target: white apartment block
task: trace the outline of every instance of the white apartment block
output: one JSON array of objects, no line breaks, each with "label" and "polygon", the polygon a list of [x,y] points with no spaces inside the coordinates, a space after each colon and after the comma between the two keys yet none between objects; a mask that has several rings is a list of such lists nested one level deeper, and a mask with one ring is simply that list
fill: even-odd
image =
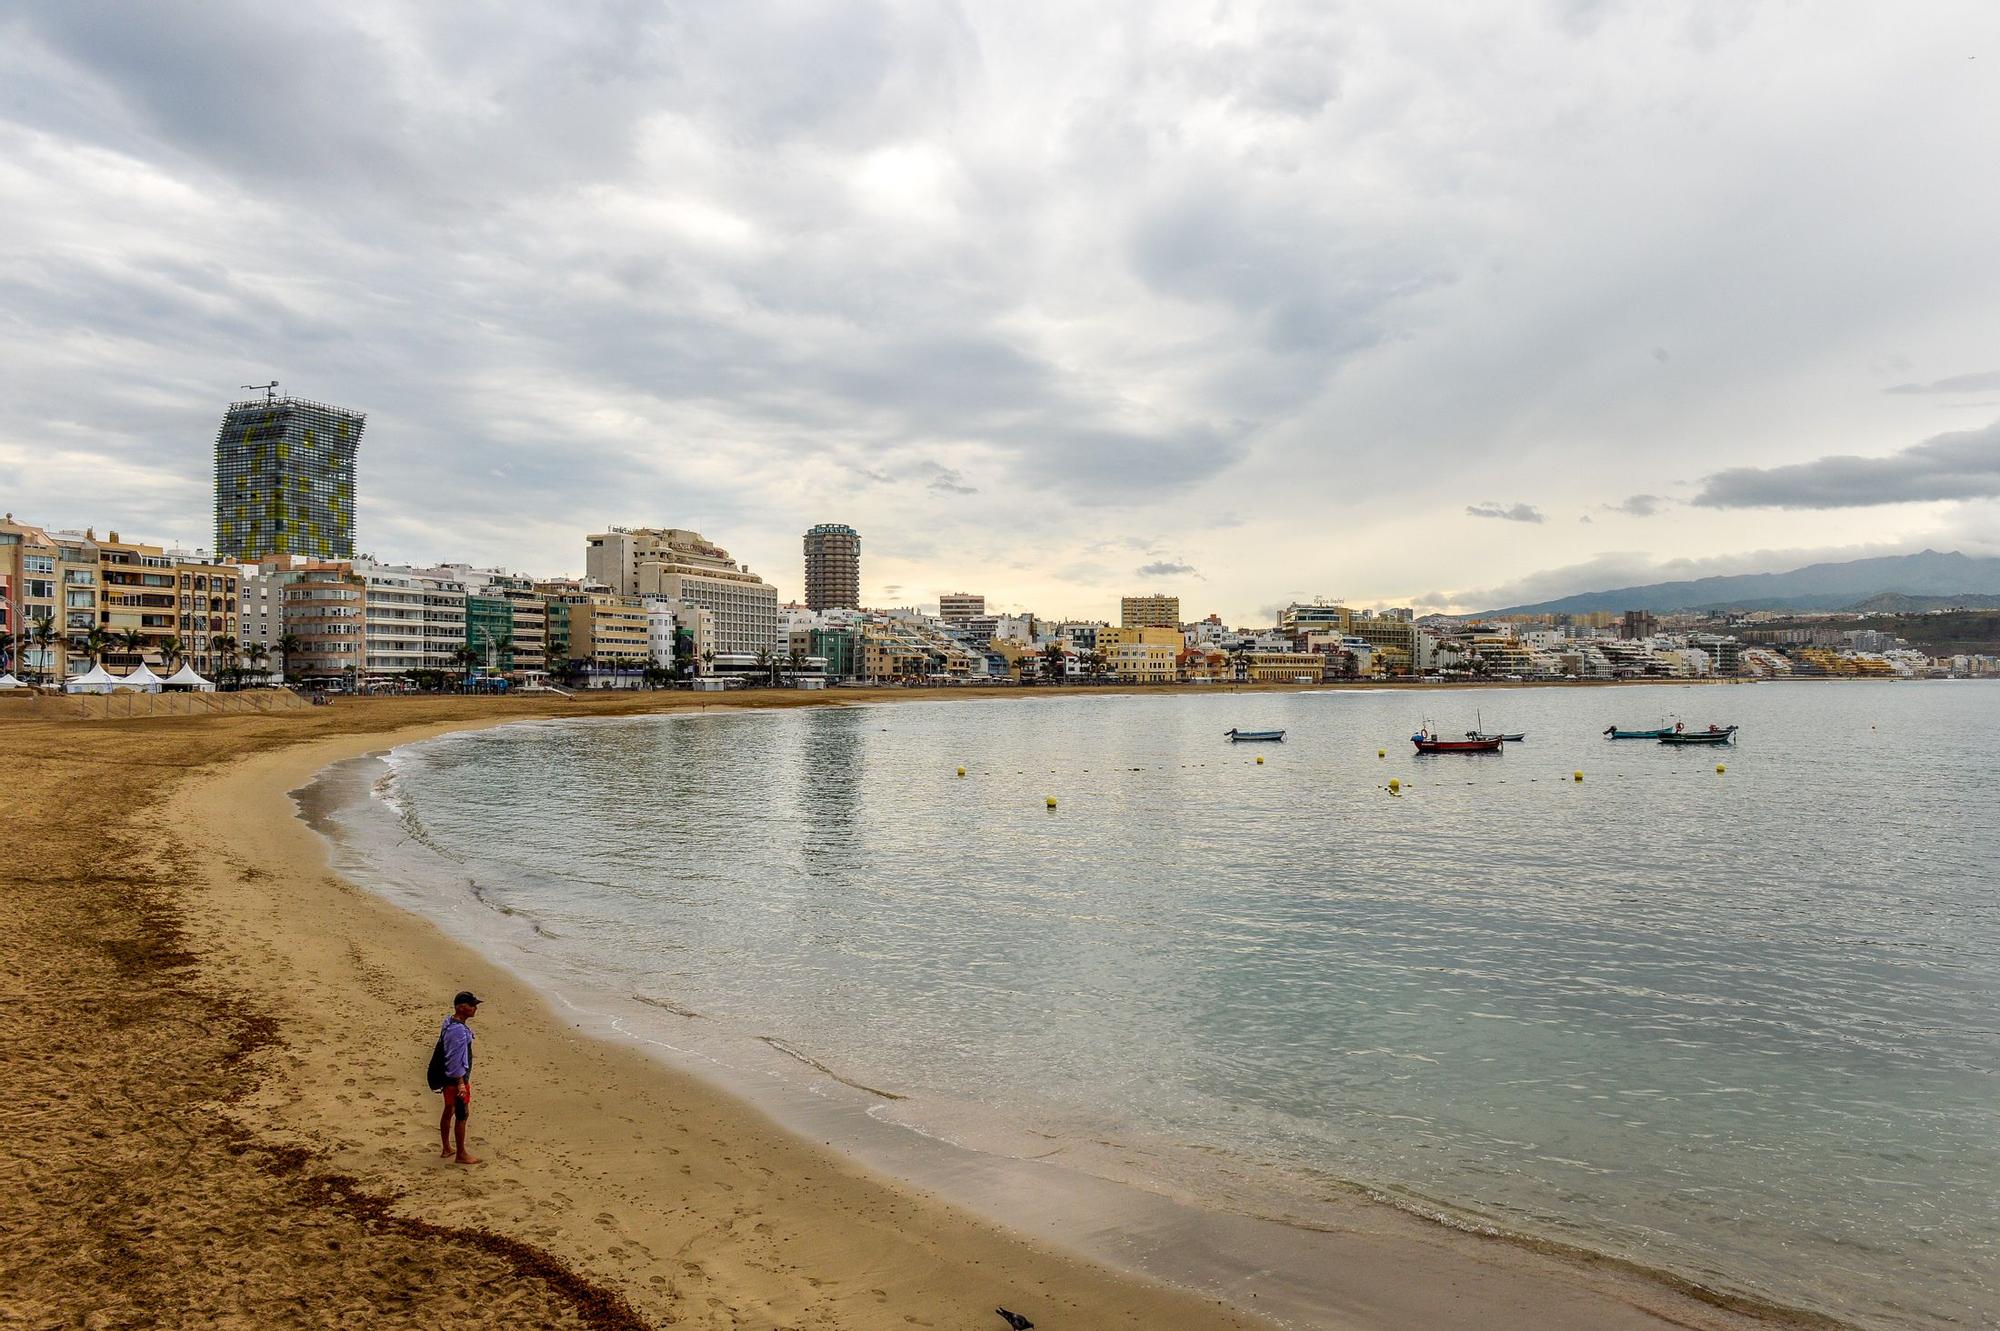
[{"label": "white apartment block", "polygon": [[355,570],[365,581],[363,632],[363,671],[370,676],[407,673],[416,669],[452,669],[452,654],[466,643],[465,585],[456,579],[403,567],[356,562]]},{"label": "white apartment block", "polygon": [[778,590],[735,562],[726,551],[695,532],[683,529],[614,528],[586,537],[586,575],[624,596],[664,597],[708,610],[713,616],[717,653],[757,653],[777,650],[779,637]]}]

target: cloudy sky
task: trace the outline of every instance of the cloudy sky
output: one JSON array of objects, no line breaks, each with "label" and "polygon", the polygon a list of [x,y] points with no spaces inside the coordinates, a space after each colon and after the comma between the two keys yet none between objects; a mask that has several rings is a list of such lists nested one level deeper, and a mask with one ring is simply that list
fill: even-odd
[{"label": "cloudy sky", "polygon": [[210,449],[222,406],[251,381],[366,410],[358,536],[379,558],[581,572],[583,534],[609,523],[695,526],[796,596],[806,526],[844,520],[863,532],[866,598],[915,605],[960,588],[1048,614],[1115,615],[1118,594],[1161,590],[1244,623],[1297,596],[1461,608],[1608,585],[1922,548],[2000,549],[2000,6],[1532,0],[1515,3],[560,3],[52,3],[8,5],[0,33],[0,505],[35,521],[207,544]]}]

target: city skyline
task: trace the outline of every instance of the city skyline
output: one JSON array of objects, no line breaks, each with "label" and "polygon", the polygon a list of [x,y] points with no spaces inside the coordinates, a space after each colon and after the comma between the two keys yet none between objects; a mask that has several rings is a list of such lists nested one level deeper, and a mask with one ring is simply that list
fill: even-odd
[{"label": "city skyline", "polygon": [[[653,522],[711,533],[793,600],[804,598],[797,533],[831,519],[868,534],[863,602],[926,605],[951,587],[980,587],[996,607],[1100,619],[1125,596],[1159,591],[1247,624],[1298,598],[1466,611],[1587,589],[1921,548],[2000,549],[1997,284],[1985,254],[2000,188],[1978,171],[1996,18],[1980,6],[1939,7],[1920,26],[1861,5],[1830,13],[1529,4],[1468,19],[1424,8],[1340,17],[1276,8],[933,15],[838,9],[786,26],[748,8],[689,26],[538,14],[467,41],[453,19],[398,11],[123,13],[29,5],[7,20],[17,100],[0,117],[14,172],[0,178],[18,232],[1,273],[16,321],[0,334],[0,486],[12,510],[207,545],[213,420],[239,383],[264,380],[369,414],[356,509],[358,547],[390,559],[578,572],[574,532]],[[271,118],[224,116],[225,97],[277,80],[301,45],[329,53]],[[715,80],[752,38],[773,43],[765,88]]]}]

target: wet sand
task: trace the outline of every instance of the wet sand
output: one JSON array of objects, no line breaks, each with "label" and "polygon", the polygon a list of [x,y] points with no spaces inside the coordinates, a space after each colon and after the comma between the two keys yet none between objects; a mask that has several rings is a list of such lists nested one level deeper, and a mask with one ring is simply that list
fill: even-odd
[{"label": "wet sand", "polygon": [[[588,1037],[517,978],[328,870],[324,843],[296,817],[289,794],[330,763],[446,730],[539,716],[595,716],[719,705],[714,698],[672,693],[604,699],[380,699],[290,714],[100,723],[34,721],[0,710],[6,1003],[0,1005],[0,1188],[0,1322],[30,1325],[545,1325],[846,1328],[997,1327],[1002,1303],[1048,1328],[1256,1327],[1256,1273],[1187,1257],[1178,1290],[1054,1246],[867,1170],[635,1047]],[[1332,1294],[1296,1324],[1338,1327],[1739,1327],[1769,1323],[1604,1263],[1453,1233],[1369,1206],[1351,1230],[1291,1234],[1271,1265],[1315,1259]],[[437,1099],[422,1087],[422,1066],[449,993],[463,986],[483,995],[472,1146],[486,1163],[458,1169],[437,1159]],[[968,690],[732,694],[727,706],[971,697]]]}]

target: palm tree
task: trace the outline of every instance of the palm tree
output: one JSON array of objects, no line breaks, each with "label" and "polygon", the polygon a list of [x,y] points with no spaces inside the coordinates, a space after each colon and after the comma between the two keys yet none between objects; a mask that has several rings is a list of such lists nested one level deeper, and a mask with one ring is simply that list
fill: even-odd
[{"label": "palm tree", "polygon": [[1110,663],[1104,652],[1093,650],[1085,656],[1085,666],[1088,676],[1095,680],[1101,680],[1110,673]]},{"label": "palm tree", "polygon": [[166,663],[170,670],[185,657],[187,650],[187,643],[178,636],[171,636],[161,642],[160,646]]},{"label": "palm tree", "polygon": [[1235,677],[1239,683],[1246,680],[1248,675],[1248,665],[1251,654],[1248,648],[1239,644],[1230,650],[1228,654],[1233,666]]},{"label": "palm tree", "polygon": [[44,683],[53,682],[56,668],[55,646],[61,636],[55,625],[53,617],[45,615],[35,623],[30,636],[40,650],[43,664]]},{"label": "palm tree", "polygon": [[715,654],[712,650],[706,650],[699,655],[704,669],[704,673],[711,670]]},{"label": "palm tree", "polygon": [[276,649],[280,655],[282,667],[286,680],[290,681],[296,674],[294,658],[304,651],[304,643],[295,633],[286,632],[277,640]]},{"label": "palm tree", "polygon": [[270,649],[261,643],[253,643],[243,650],[243,654],[253,671],[261,675],[270,657]]},{"label": "palm tree", "polygon": [[1054,683],[1061,683],[1066,675],[1067,654],[1060,643],[1051,642],[1041,652],[1042,667],[1041,672],[1044,679]]},{"label": "palm tree", "polygon": [[792,684],[796,687],[800,676],[803,671],[807,657],[807,653],[803,648],[794,647],[789,650],[788,658],[791,671]]},{"label": "palm tree", "polygon": [[117,632],[114,636],[120,649],[136,658],[139,663],[143,663],[143,655],[149,644],[149,639],[144,633],[136,629],[128,629]]},{"label": "palm tree", "polygon": [[239,641],[234,635],[221,634],[210,637],[210,652],[214,661],[217,674],[231,678],[232,685],[240,681],[240,674],[235,667],[233,659],[239,647]]},{"label": "palm tree", "polygon": [[101,627],[93,626],[83,637],[83,647],[85,652],[91,659],[94,666],[101,665],[111,640],[109,634]]},{"label": "palm tree", "polygon": [[509,671],[513,668],[511,652],[514,645],[514,639],[511,634],[503,634],[496,638],[489,639],[489,646],[495,664],[500,670]]}]

